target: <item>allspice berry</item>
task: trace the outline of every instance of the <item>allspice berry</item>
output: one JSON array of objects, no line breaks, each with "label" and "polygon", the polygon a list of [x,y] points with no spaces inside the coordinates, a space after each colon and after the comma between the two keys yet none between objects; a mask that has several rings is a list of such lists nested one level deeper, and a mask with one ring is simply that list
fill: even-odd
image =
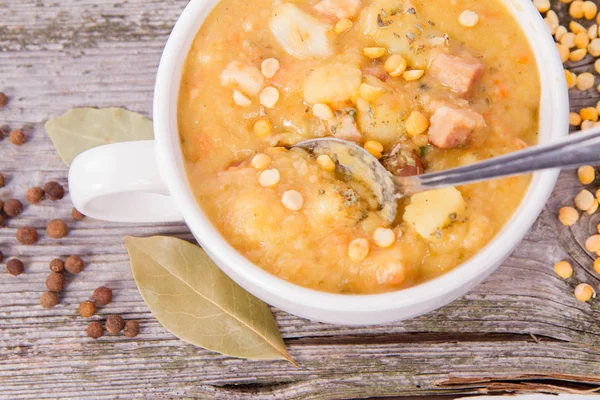
[{"label": "allspice berry", "polygon": [[8,103],[8,98],[5,93],[1,92],[0,93],[0,109],[4,108]]},{"label": "allspice berry", "polygon": [[46,230],[47,235],[52,238],[57,239],[63,238],[67,235],[68,231],[67,226],[65,222],[59,219],[51,220],[47,225]]},{"label": "allspice berry", "polygon": [[23,206],[21,202],[19,200],[13,199],[8,199],[4,204],[4,211],[8,217],[16,217],[21,214],[23,210]]},{"label": "allspice berry", "polygon": [[38,234],[36,229],[32,227],[22,227],[17,230],[16,237],[19,242],[24,245],[31,245],[38,241]]},{"label": "allspice berry", "polygon": [[9,138],[10,142],[14,145],[19,146],[23,145],[26,142],[27,138],[25,134],[24,134],[22,130],[14,130],[10,133]]},{"label": "allspice berry", "polygon": [[96,312],[96,307],[94,303],[90,301],[85,301],[81,303],[80,304],[78,309],[81,316],[85,318],[89,318],[95,314]]},{"label": "allspice berry", "polygon": [[36,204],[42,201],[44,197],[44,192],[42,188],[38,187],[31,187],[27,192],[26,197],[28,202],[32,204]]},{"label": "allspice berry", "polygon": [[64,197],[64,189],[58,182],[52,181],[46,183],[43,188],[47,198],[53,201],[60,200]]},{"label": "allspice berry", "polygon": [[54,272],[59,273],[63,272],[65,268],[65,264],[62,260],[57,258],[52,260],[49,265],[50,270]]},{"label": "allspice berry", "polygon": [[5,225],[5,220],[4,216],[0,214],[0,228],[4,227]]},{"label": "allspice berry", "polygon": [[97,322],[91,322],[88,326],[86,330],[86,334],[90,337],[94,339],[97,339],[103,336],[104,330],[101,324],[102,323],[95,321]]},{"label": "allspice berry", "polygon": [[67,258],[65,263],[65,267],[68,272],[72,274],[77,274],[84,270],[84,265],[83,261],[80,257],[73,255],[72,255]]},{"label": "allspice berry", "polygon": [[10,259],[6,264],[6,268],[8,273],[13,276],[17,276],[23,273],[24,271],[24,266],[22,262],[20,260],[16,259]]},{"label": "allspice berry", "polygon": [[85,215],[83,214],[75,208],[73,208],[72,211],[72,216],[74,219],[79,221],[84,219],[85,217]]},{"label": "allspice berry", "polygon": [[66,284],[66,280],[63,274],[59,273],[55,273],[53,272],[47,277],[46,281],[46,285],[47,289],[53,292],[62,292],[64,289]]},{"label": "allspice berry", "polygon": [[132,338],[137,336],[139,333],[139,323],[136,321],[131,320],[126,322],[123,332],[125,336]]},{"label": "allspice berry", "polygon": [[112,301],[112,295],[113,297],[112,290],[110,289],[102,286],[94,290],[92,298],[93,298],[97,305],[104,306],[108,304]]},{"label": "allspice berry", "polygon": [[109,333],[113,334],[117,334],[123,330],[125,324],[123,318],[117,315],[110,315],[107,319],[106,324],[106,328]]},{"label": "allspice berry", "polygon": [[44,293],[43,293],[40,299],[40,304],[43,308],[48,309],[50,309],[59,304],[59,298],[58,294],[54,292],[49,291]]},{"label": "allspice berry", "polygon": [[5,183],[5,179],[3,175],[3,174],[0,173],[0,188],[4,187]]},{"label": "allspice berry", "polygon": [[0,264],[3,260],[3,256],[4,257],[3,253],[0,249]]}]

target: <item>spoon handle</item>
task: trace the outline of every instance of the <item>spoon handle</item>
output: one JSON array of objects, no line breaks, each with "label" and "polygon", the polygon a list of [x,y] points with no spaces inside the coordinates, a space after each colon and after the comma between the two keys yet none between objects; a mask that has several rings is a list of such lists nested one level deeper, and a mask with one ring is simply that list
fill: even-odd
[{"label": "spoon handle", "polygon": [[555,143],[535,146],[502,156],[465,166],[432,173],[408,177],[395,177],[394,180],[401,193],[409,195],[428,190],[452,186],[457,186],[497,178],[517,175],[546,169],[575,167],[583,165],[600,163],[600,127],[595,127],[584,132],[573,134]]}]

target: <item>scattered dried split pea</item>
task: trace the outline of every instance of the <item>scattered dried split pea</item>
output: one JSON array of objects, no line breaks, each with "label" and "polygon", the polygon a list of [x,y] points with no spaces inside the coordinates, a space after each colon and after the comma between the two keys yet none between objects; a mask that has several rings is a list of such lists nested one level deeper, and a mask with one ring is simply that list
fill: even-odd
[{"label": "scattered dried split pea", "polygon": [[407,132],[410,136],[416,136],[421,134],[425,132],[429,128],[430,124],[429,120],[422,113],[418,111],[412,111],[405,123],[405,125]]},{"label": "scattered dried split pea", "polygon": [[405,72],[407,67],[407,63],[405,59],[400,55],[394,54],[387,59],[384,65],[386,72],[392,77],[397,77],[401,75]]},{"label": "scattered dried split pea", "polygon": [[587,239],[586,240],[585,244],[585,248],[589,251],[594,253],[600,251],[600,234],[596,234],[596,235],[591,236]]},{"label": "scattered dried split pea", "polygon": [[591,129],[596,123],[592,121],[583,121],[580,128],[583,132],[583,130]]},{"label": "scattered dried split pea", "polygon": [[596,73],[600,74],[600,59],[599,59],[595,61],[594,66]]},{"label": "scattered dried split pea", "polygon": [[262,170],[269,166],[272,160],[268,155],[264,154],[257,154],[252,158],[251,163],[252,166],[257,169]]},{"label": "scattered dried split pea", "polygon": [[360,262],[364,260],[367,256],[369,252],[369,244],[368,240],[363,238],[359,238],[352,241],[349,246],[348,251],[348,255],[350,259],[354,262]]},{"label": "scattered dried split pea", "polygon": [[577,172],[580,182],[585,185],[591,184],[595,179],[595,169],[591,166],[587,165],[589,166],[583,166],[579,167]]},{"label": "scattered dried split pea", "polygon": [[596,4],[592,1],[585,1],[582,6],[582,9],[585,19],[589,20],[593,20],[596,16],[598,12],[598,8]]},{"label": "scattered dried split pea", "polygon": [[569,89],[573,88],[575,85],[576,79],[576,75],[573,73],[565,69],[565,78]]},{"label": "scattered dried split pea", "polygon": [[588,46],[588,53],[594,57],[599,57],[600,55],[600,39],[597,38],[592,40]]},{"label": "scattered dried split pea", "polygon": [[269,86],[262,90],[259,96],[260,100],[260,104],[267,108],[272,108],[276,105],[279,100],[280,96],[278,89],[272,86]]},{"label": "scattered dried split pea", "polygon": [[326,171],[331,172],[335,170],[336,166],[332,159],[327,155],[323,154],[317,157],[317,161],[318,165]]},{"label": "scattered dried split pea", "polygon": [[555,40],[559,42],[564,35],[568,32],[567,28],[561,25],[556,29],[555,36]]},{"label": "scattered dried split pea", "polygon": [[575,208],[571,207],[562,207],[559,211],[559,217],[558,215],[559,220],[563,225],[567,226],[571,226],[575,224],[579,219],[579,214]]},{"label": "scattered dried split pea", "polygon": [[464,10],[459,16],[458,20],[460,25],[468,28],[473,27],[478,24],[478,23],[480,19],[478,14],[470,10]]},{"label": "scattered dried split pea", "polygon": [[585,212],[590,215],[591,215],[595,213],[598,209],[599,205],[599,202],[595,198],[594,201],[592,207]]},{"label": "scattered dried split pea", "polygon": [[580,110],[580,115],[583,120],[597,122],[599,117],[597,109],[594,107],[587,107]]},{"label": "scattered dried split pea", "polygon": [[560,25],[558,16],[553,10],[549,10],[546,16],[545,20],[549,27],[550,27],[552,34],[553,34]]},{"label": "scattered dried split pea", "polygon": [[574,291],[574,294],[577,300],[584,302],[585,302],[589,301],[593,296],[594,298],[596,294],[593,288],[588,284],[582,283],[577,286]]},{"label": "scattered dried split pea", "polygon": [[348,19],[340,19],[336,24],[334,30],[336,34],[340,34],[345,32],[351,29],[353,25],[352,21]]},{"label": "scattered dried split pea", "polygon": [[581,32],[577,33],[575,41],[576,46],[580,49],[587,49],[587,48],[590,43],[590,39],[585,29]]},{"label": "scattered dried split pea", "polygon": [[580,33],[585,32],[587,33],[586,29],[580,24],[575,21],[571,21],[569,25],[569,27],[570,31],[576,34],[576,35]]},{"label": "scattered dried split pea", "polygon": [[423,70],[409,70],[411,71],[406,71],[402,73],[402,77],[407,81],[414,81],[419,79],[423,76],[425,71]]},{"label": "scattered dried split pea", "polygon": [[568,48],[565,46],[559,43],[556,43],[556,46],[560,57],[562,62],[564,63],[568,61],[570,56],[570,52]]},{"label": "scattered dried split pea", "polygon": [[334,115],[332,109],[326,104],[321,103],[317,103],[312,106],[312,111],[313,115],[323,120],[328,120],[332,119]]},{"label": "scattered dried split pea", "polygon": [[288,209],[292,211],[298,211],[303,207],[304,201],[302,194],[297,191],[293,190],[288,190],[283,194],[282,198],[282,202],[284,206]]},{"label": "scattered dried split pea", "polygon": [[576,81],[576,85],[578,89],[582,91],[587,90],[593,87],[595,82],[594,75],[588,72],[586,72],[577,76]]},{"label": "scattered dried split pea", "polygon": [[277,73],[280,69],[280,64],[278,60],[274,58],[269,58],[264,60],[261,64],[261,71],[264,77],[269,78],[273,78]]},{"label": "scattered dried split pea", "polygon": [[364,55],[372,59],[377,59],[381,57],[385,54],[386,50],[385,48],[381,47],[367,47],[363,49],[363,51]]},{"label": "scattered dried split pea", "polygon": [[370,102],[376,101],[381,95],[383,91],[382,89],[365,83],[362,83],[359,88],[359,94],[361,98]]},{"label": "scattered dried split pea", "polygon": [[560,40],[560,43],[570,49],[576,47],[575,38],[576,40],[576,36],[573,32],[569,32],[565,34],[564,34]]},{"label": "scattered dried split pea", "polygon": [[373,235],[373,239],[375,243],[378,247],[385,248],[389,247],[395,242],[396,238],[394,231],[390,229],[386,228],[380,228],[382,227],[376,229]]},{"label": "scattered dried split pea", "polygon": [[270,187],[274,186],[278,184],[280,180],[280,174],[278,170],[276,169],[269,169],[271,170],[266,170],[261,173],[259,177],[259,184],[264,187]]},{"label": "scattered dried split pea", "polygon": [[560,261],[554,265],[554,270],[556,274],[560,277],[564,279],[567,279],[571,277],[573,273],[573,270],[570,264],[566,261]]},{"label": "scattered dried split pea", "polygon": [[569,8],[569,13],[571,17],[576,19],[580,19],[584,17],[583,5],[583,1],[579,0],[574,0],[571,4]]},{"label": "scattered dried split pea", "polygon": [[581,118],[580,114],[572,112],[571,112],[569,116],[569,119],[570,125],[575,126],[580,126],[582,122],[582,118]]},{"label": "scattered dried split pea", "polygon": [[598,25],[596,24],[594,24],[590,26],[587,31],[588,35],[591,40],[598,38]]},{"label": "scattered dried split pea", "polygon": [[595,260],[593,266],[596,273],[600,274],[600,258],[599,258]]},{"label": "scattered dried split pea", "polygon": [[236,90],[234,90],[233,95],[233,99],[235,104],[242,107],[247,107],[251,105],[252,103],[251,99],[246,96],[240,92]]},{"label": "scattered dried split pea", "polygon": [[534,4],[540,13],[544,13],[548,12],[551,6],[549,0],[534,0]]},{"label": "scattered dried split pea", "polygon": [[571,52],[569,56],[569,60],[575,62],[582,60],[587,54],[587,48],[582,48],[584,49],[578,49]]},{"label": "scattered dried split pea", "polygon": [[587,190],[582,190],[575,196],[574,201],[575,204],[578,209],[582,211],[586,211],[593,206],[593,201],[595,198],[593,194]]},{"label": "scattered dried split pea", "polygon": [[265,119],[261,119],[257,121],[256,121],[253,127],[254,131],[254,132],[257,136],[262,137],[270,135],[272,131],[272,126],[271,122]]}]

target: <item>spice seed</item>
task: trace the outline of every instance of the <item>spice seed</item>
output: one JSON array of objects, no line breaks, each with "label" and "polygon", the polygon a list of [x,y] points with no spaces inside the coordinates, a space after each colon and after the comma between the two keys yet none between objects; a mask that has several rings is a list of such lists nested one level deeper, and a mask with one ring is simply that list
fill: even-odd
[{"label": "spice seed", "polygon": [[88,336],[94,339],[97,339],[103,336],[104,330],[100,322],[95,321],[90,323],[87,328],[86,331],[87,336]]},{"label": "spice seed", "polygon": [[61,200],[64,196],[64,189],[58,182],[52,181],[47,183],[46,183],[43,188],[47,198],[53,201]]},{"label": "spice seed", "polygon": [[24,245],[31,245],[37,242],[38,238],[38,234],[36,229],[31,227],[22,227],[17,230],[16,237],[19,242]]},{"label": "spice seed", "polygon": [[50,309],[59,304],[59,297],[57,293],[49,291],[43,293],[40,298],[40,306],[46,309]]},{"label": "spice seed", "polygon": [[131,338],[136,337],[139,333],[139,322],[131,320],[126,322],[123,332],[125,336]]},{"label": "spice seed", "polygon": [[10,275],[15,276],[21,275],[24,271],[24,266],[22,262],[20,260],[16,259],[11,259],[6,263],[6,267],[7,271]]},{"label": "spice seed", "polygon": [[67,258],[65,263],[65,267],[68,272],[72,274],[77,274],[83,271],[84,267],[84,263],[82,259],[80,257],[73,255],[72,255]]},{"label": "spice seed", "polygon": [[96,307],[94,303],[90,301],[85,301],[79,304],[78,310],[81,316],[85,318],[89,318],[93,316],[96,312]]},{"label": "spice seed", "polygon": [[48,236],[54,239],[59,239],[64,237],[68,234],[68,230],[67,226],[65,222],[59,219],[55,219],[48,223],[46,228],[46,232]]},{"label": "spice seed", "polygon": [[72,216],[75,220],[80,221],[84,219],[85,219],[85,215],[80,212],[80,211],[75,208],[73,208],[72,211]]},{"label": "spice seed", "polygon": [[54,272],[49,275],[48,276],[46,280],[46,286],[49,291],[56,292],[62,292],[64,289],[66,284],[66,280],[63,274],[59,273],[54,273]]},{"label": "spice seed", "polygon": [[10,142],[14,145],[19,146],[23,145],[26,142],[27,138],[23,131],[19,130],[14,130],[10,133],[9,138]]},{"label": "spice seed", "polygon": [[26,197],[28,202],[32,204],[36,204],[42,201],[44,197],[44,192],[42,188],[38,187],[31,187],[27,192]]},{"label": "spice seed", "polygon": [[57,259],[52,260],[49,265],[50,270],[53,272],[59,273],[64,271],[65,267],[65,266],[64,262],[60,259],[57,258]]},{"label": "spice seed", "polygon": [[106,328],[108,332],[112,334],[116,334],[120,333],[123,329],[125,324],[123,318],[117,315],[110,315],[107,319],[106,324]]},{"label": "spice seed", "polygon": [[4,211],[8,217],[16,217],[21,214],[23,210],[23,206],[21,202],[19,200],[13,199],[8,199],[4,204]]},{"label": "spice seed", "polygon": [[100,306],[104,306],[108,304],[112,301],[113,294],[111,289],[102,286],[95,289],[92,296],[95,302]]}]

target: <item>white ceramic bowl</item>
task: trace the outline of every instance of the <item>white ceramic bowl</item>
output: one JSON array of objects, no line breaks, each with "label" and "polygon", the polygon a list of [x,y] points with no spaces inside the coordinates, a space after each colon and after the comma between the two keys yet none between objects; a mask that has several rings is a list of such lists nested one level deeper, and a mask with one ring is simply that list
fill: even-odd
[{"label": "white ceramic bowl", "polygon": [[[290,313],[313,320],[339,324],[358,325],[387,323],[417,316],[443,306],[465,293],[493,272],[509,255],[525,235],[542,210],[556,182],[558,172],[553,170],[536,173],[521,205],[513,217],[496,237],[482,250],[468,261],[442,276],[411,288],[383,294],[367,295],[343,295],[320,292],[298,286],[280,279],[266,272],[246,259],[233,248],[212,225],[195,200],[187,181],[177,127],[177,103],[183,66],[195,35],[217,1],[213,0],[191,0],[173,30],[161,60],[156,83],[154,102],[154,123],[158,169],[178,209],[198,241],[220,268],[245,289],[266,302]],[[541,78],[542,90],[539,141],[548,143],[566,135],[568,131],[568,97],[563,68],[550,33],[531,0],[503,0],[526,33],[534,50]],[[138,216],[131,221],[154,220],[173,220],[172,216],[152,218],[146,215]],[[144,208],[137,203],[127,211],[136,215],[136,208]],[[131,149],[124,146],[122,151],[131,155]],[[103,210],[98,216],[108,218]],[[92,173],[88,167],[86,173],[88,178]]]}]

